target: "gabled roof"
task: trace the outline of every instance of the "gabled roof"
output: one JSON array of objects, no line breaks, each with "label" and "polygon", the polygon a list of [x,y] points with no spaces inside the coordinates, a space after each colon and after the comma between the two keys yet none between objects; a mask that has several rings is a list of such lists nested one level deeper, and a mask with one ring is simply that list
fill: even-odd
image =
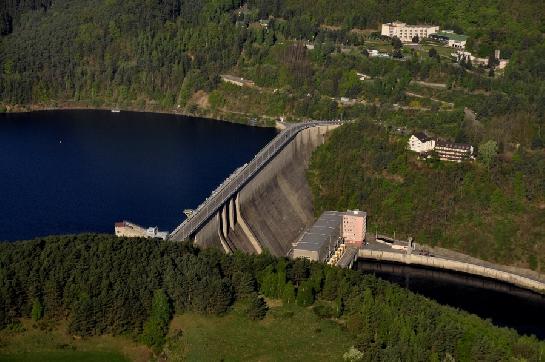
[{"label": "gabled roof", "polygon": [[431,138],[427,136],[424,132],[417,132],[412,135],[419,139],[422,143],[424,143],[428,141],[433,140]]}]

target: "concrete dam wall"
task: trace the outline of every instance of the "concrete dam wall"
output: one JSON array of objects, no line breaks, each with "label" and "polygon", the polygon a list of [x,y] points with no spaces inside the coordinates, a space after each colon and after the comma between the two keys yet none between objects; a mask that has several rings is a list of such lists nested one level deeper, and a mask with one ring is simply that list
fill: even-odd
[{"label": "concrete dam wall", "polygon": [[306,178],[306,173],[311,154],[325,139],[325,134],[338,125],[328,125],[308,128],[301,131],[231,199],[223,205],[219,212],[204,225],[195,236],[195,243],[201,247],[217,247],[229,252],[238,250],[250,253],[260,253],[266,250],[277,256],[284,256],[290,251],[291,245],[308,226],[314,221],[312,197]]},{"label": "concrete dam wall", "polygon": [[459,272],[488,278],[497,280],[542,293],[545,293],[545,283],[528,277],[497,269],[465,262],[438,257],[434,257],[411,254],[404,254],[395,252],[381,251],[377,251],[365,249],[359,249],[357,257],[364,259],[370,259],[380,261],[392,262],[410,265],[416,265]]}]

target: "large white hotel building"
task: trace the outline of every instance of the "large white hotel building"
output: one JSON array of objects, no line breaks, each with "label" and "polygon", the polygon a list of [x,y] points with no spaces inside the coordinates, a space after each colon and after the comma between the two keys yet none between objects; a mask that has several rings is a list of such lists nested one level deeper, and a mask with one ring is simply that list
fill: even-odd
[{"label": "large white hotel building", "polygon": [[431,34],[437,33],[439,30],[439,26],[431,25],[408,25],[404,23],[396,21],[391,23],[382,24],[381,35],[391,37],[397,37],[403,42],[411,42],[414,36],[418,36],[420,39],[428,37]]}]

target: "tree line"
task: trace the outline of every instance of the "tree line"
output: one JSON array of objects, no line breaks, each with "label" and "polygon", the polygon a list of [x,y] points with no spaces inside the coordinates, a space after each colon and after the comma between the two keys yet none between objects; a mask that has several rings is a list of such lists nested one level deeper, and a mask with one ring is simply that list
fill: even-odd
[{"label": "tree line", "polygon": [[522,337],[512,330],[496,327],[477,317],[439,304],[394,285],[356,271],[336,268],[302,259],[292,260],[274,258],[266,254],[257,256],[240,254],[227,255],[215,250],[199,250],[190,244],[135,238],[120,238],[110,235],[83,234],[74,236],[56,236],[0,245],[0,327],[5,328],[22,317],[51,320],[68,319],[69,332],[82,337],[107,333],[130,335],[160,351],[172,314],[190,311],[207,314],[223,314],[229,312],[235,302],[245,301],[249,319],[262,319],[268,311],[263,296],[313,308],[316,314],[324,318],[335,318],[342,321],[349,336],[366,361],[389,360],[401,358],[409,360],[442,360],[446,358],[488,360],[505,360],[510,359],[543,360],[544,344],[533,337]]}]

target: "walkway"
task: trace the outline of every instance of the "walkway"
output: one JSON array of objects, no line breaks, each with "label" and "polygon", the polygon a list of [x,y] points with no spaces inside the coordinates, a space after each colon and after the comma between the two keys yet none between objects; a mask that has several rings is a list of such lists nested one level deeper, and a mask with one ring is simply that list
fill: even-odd
[{"label": "walkway", "polygon": [[250,179],[282,149],[294,138],[296,134],[305,129],[320,126],[340,124],[344,122],[340,120],[329,120],[325,121],[312,121],[290,125],[272,140],[255,156],[253,160],[236,170],[221,184],[215,189],[212,193],[193,213],[191,217],[185,220],[170,234],[169,239],[181,241],[189,238],[208,220],[213,216],[213,214],[241,189]]}]

